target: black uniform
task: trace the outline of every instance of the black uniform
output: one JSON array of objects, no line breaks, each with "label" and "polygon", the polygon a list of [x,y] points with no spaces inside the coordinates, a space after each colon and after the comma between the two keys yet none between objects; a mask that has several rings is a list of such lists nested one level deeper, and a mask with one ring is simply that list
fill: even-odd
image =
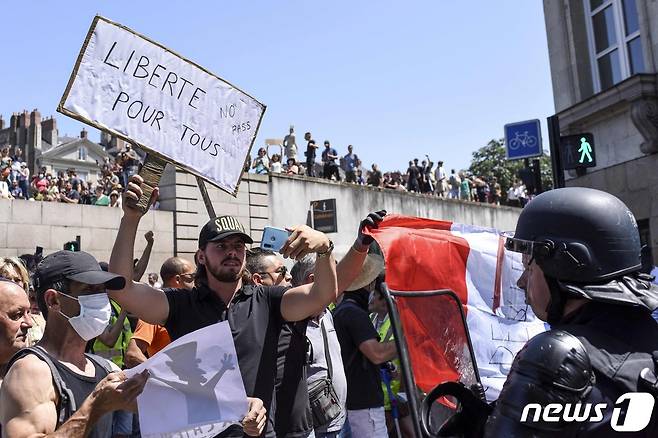
[{"label": "black uniform", "polygon": [[[565,188],[541,194],[526,206],[519,219],[514,236],[507,239],[506,249],[523,253],[527,264],[536,263],[542,270],[551,294],[547,311],[552,330],[532,338],[517,355],[496,405],[486,424],[486,437],[571,436],[604,438],[628,431],[624,436],[658,437],[658,409],[651,409],[658,395],[655,354],[658,359],[658,326],[649,313],[658,307],[658,289],[650,282],[653,278],[641,273],[639,235],[634,216],[622,202],[610,194],[587,188]],[[586,299],[587,303],[565,315],[565,306],[569,299]],[[539,405],[538,409],[527,407],[532,403]],[[624,397],[628,392],[637,394]]]}]

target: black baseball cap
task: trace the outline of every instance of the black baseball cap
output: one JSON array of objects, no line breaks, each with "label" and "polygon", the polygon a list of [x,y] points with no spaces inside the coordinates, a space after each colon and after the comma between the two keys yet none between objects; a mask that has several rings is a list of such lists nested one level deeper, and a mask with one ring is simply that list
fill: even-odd
[{"label": "black baseball cap", "polygon": [[245,243],[252,244],[253,242],[252,238],[246,233],[244,227],[237,218],[229,215],[223,215],[215,218],[206,223],[202,229],[199,236],[199,247],[202,248],[209,242],[217,241],[235,235],[242,237]]},{"label": "black baseball cap", "polygon": [[103,271],[97,260],[91,255],[82,251],[75,251],[61,250],[47,256],[39,263],[35,271],[34,278],[35,287],[37,291],[42,291],[44,287],[50,286],[54,283],[63,279],[67,279],[91,285],[104,284],[108,290],[122,290],[125,286],[125,279],[119,275]]}]

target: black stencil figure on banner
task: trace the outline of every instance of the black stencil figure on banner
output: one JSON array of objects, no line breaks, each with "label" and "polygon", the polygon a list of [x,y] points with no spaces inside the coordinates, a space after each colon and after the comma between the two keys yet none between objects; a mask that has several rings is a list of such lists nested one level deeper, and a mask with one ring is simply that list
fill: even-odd
[{"label": "black stencil figure on banner", "polygon": [[[185,397],[187,408],[188,421],[190,425],[215,421],[222,415],[215,392],[217,384],[226,371],[235,369],[235,360],[231,354],[225,353],[221,363],[221,369],[209,380],[203,375],[207,372],[200,368],[201,359],[197,358],[197,342],[190,342],[162,352],[172,360],[164,362],[170,369],[184,383],[172,381],[153,375],[151,377],[160,381],[174,389],[181,392]],[[192,362],[189,358],[195,358]]]}]

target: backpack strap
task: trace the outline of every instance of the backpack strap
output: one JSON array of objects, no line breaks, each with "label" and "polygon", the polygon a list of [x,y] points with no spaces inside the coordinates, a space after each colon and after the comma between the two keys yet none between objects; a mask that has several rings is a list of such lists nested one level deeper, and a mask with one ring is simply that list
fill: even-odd
[{"label": "backpack strap", "polygon": [[30,354],[34,355],[47,364],[50,370],[54,387],[59,397],[57,427],[64,423],[77,409],[76,402],[73,393],[66,385],[60,374],[49,355],[42,347],[38,346],[23,348],[15,354],[10,360],[7,365],[7,371],[18,360]]}]

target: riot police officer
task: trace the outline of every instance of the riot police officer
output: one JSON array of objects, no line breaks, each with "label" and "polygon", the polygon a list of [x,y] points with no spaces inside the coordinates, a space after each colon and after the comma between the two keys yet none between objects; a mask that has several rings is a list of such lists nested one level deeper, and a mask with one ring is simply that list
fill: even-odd
[{"label": "riot police officer", "polygon": [[[623,436],[658,437],[658,408],[653,407],[657,397],[656,360],[658,356],[658,326],[651,316],[651,311],[658,307],[658,288],[651,283],[652,277],[641,272],[641,247],[635,218],[625,204],[610,194],[593,189],[573,187],[553,190],[537,196],[521,212],[514,235],[506,238],[505,248],[522,254],[524,271],[517,284],[526,291],[526,300],[537,316],[551,325],[551,330],[533,337],[517,355],[500,395],[493,408],[482,403],[476,408],[471,395],[464,397],[462,411],[447,423],[453,433],[458,428],[467,436],[504,437],[597,437],[617,436],[620,431],[630,431]],[[623,394],[639,392],[645,394],[628,397]]]}]

